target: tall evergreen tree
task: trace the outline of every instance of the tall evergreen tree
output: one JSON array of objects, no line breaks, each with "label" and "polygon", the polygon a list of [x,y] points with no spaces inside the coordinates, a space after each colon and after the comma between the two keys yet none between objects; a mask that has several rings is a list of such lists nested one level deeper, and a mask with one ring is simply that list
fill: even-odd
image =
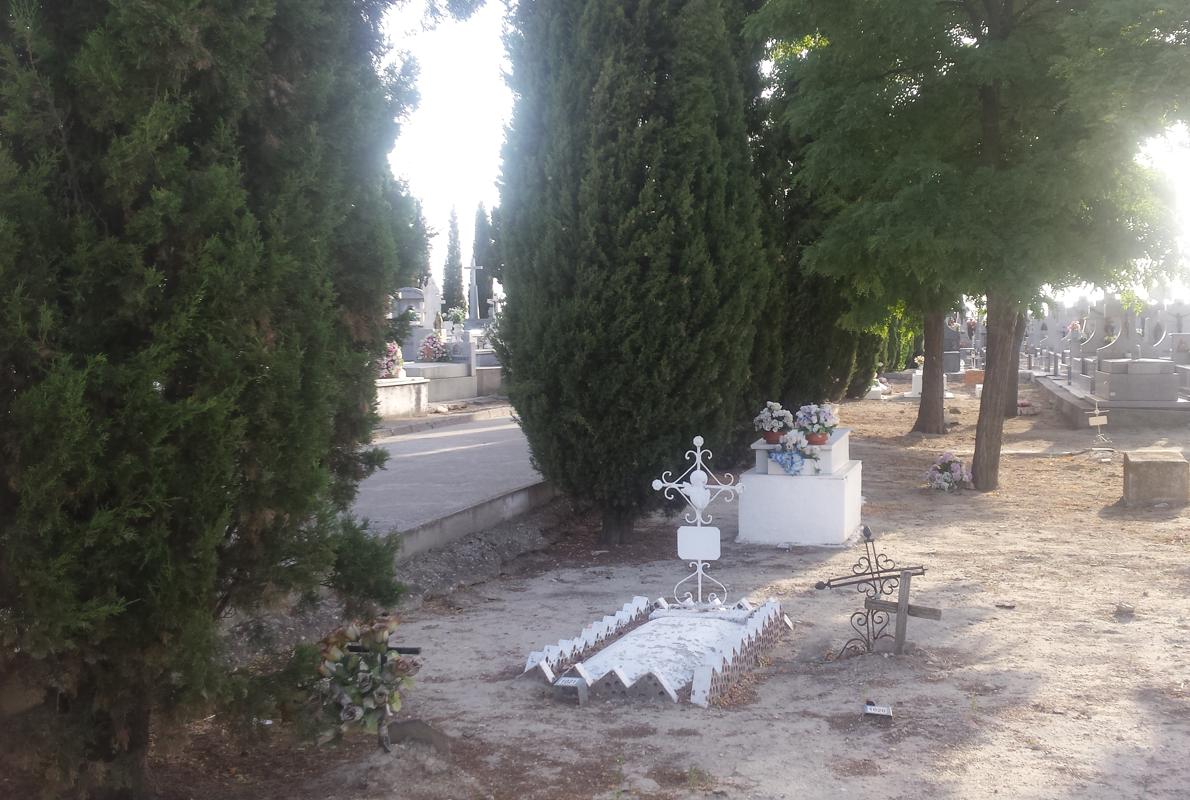
[{"label": "tall evergreen tree", "polygon": [[476,209],[473,243],[473,264],[483,268],[476,273],[479,317],[486,317],[490,314],[488,302],[492,295],[492,281],[497,261],[491,223],[489,216],[482,202]]},{"label": "tall evergreen tree", "polygon": [[745,419],[752,340],[758,309],[756,292],[765,269],[756,220],[758,209],[748,147],[745,93],[736,60],[738,50],[722,0],[640,0],[636,2],[542,0],[518,3],[513,19],[511,83],[517,98],[505,153],[501,233],[508,301],[501,333],[512,398],[538,468],[564,492],[602,507],[604,542],[622,542],[639,510],[657,499],[649,481],[680,456],[696,433],[723,444]]},{"label": "tall evergreen tree", "polygon": [[387,161],[399,119],[412,97],[410,70],[376,73],[383,58],[383,0],[247,0],[104,2],[0,2],[0,420],[0,675],[17,675],[45,690],[46,704],[6,723],[26,725],[31,744],[60,757],[47,772],[77,777],[80,796],[139,796],[151,712],[202,697],[211,686],[216,615],[327,579],[355,484],[381,461],[368,448],[374,387],[372,364],[383,338],[385,299],[395,284],[415,208],[392,179]]},{"label": "tall evergreen tree", "polygon": [[489,217],[490,221],[489,234],[491,244],[490,259],[492,263],[489,268],[491,280],[499,281],[503,286],[504,280],[503,274],[504,264],[502,237],[501,209],[497,207],[492,209]]},{"label": "tall evergreen tree", "polygon": [[944,299],[966,295],[987,296],[988,358],[973,464],[977,488],[995,489],[1008,384],[1016,379],[1012,342],[1020,313],[1042,286],[1125,278],[1135,258],[1164,256],[1150,182],[1134,159],[1140,140],[1159,131],[1185,105],[1190,85],[1187,63],[1190,9],[1149,0],[935,2],[928,0],[889,3],[872,0],[771,0],[754,20],[758,34],[790,43],[783,65],[798,84],[798,96],[785,121],[807,142],[797,175],[829,216],[804,261],[814,270],[842,278],[872,295],[911,298],[904,287],[919,287]]},{"label": "tall evergreen tree", "polygon": [[442,306],[443,313],[455,307],[467,308],[467,300],[463,283],[463,275],[460,238],[456,210],[452,208],[449,221],[448,234],[448,243],[443,275]]}]

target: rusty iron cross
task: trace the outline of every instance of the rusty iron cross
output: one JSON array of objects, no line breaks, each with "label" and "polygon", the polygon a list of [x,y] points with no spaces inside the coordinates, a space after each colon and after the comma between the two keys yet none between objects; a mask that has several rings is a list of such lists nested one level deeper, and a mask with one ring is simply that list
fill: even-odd
[{"label": "rusty iron cross", "polygon": [[[884,638],[894,638],[894,652],[899,655],[904,652],[908,617],[941,620],[941,609],[909,604],[911,577],[925,575],[925,566],[898,567],[894,561],[886,555],[877,551],[870,528],[866,524],[863,528],[865,552],[853,566],[850,574],[816,583],[816,589],[829,589],[856,586],[858,591],[866,595],[863,610],[851,614],[850,624],[855,635],[845,643],[835,658],[862,653],[874,653],[877,640]],[[891,615],[895,615],[894,635],[887,632]],[[898,601],[885,600],[896,592]]]}]

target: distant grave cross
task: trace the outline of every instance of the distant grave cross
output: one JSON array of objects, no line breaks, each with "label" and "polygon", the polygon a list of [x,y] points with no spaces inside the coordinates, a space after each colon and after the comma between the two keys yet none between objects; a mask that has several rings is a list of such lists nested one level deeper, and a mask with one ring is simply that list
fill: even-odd
[{"label": "distant grave cross", "polygon": [[726,586],[705,574],[709,562],[720,558],[720,531],[718,527],[706,525],[712,520],[705,509],[722,494],[729,501],[742,492],[742,486],[735,485],[733,475],[727,474],[728,483],[724,483],[704,466],[703,457],[712,458],[711,452],[703,448],[704,440],[702,436],[695,436],[692,441],[695,448],[686,452],[686,458],[693,462],[676,480],[668,470],[652,482],[652,489],[662,492],[667,499],[675,499],[675,495],[681,495],[691,509],[684,517],[689,524],[678,528],[678,557],[689,560],[694,572],[677,583],[674,588],[674,598],[680,602],[695,603],[692,592],[679,597],[679,587],[688,580],[697,580],[697,603],[703,604],[703,578],[722,588],[723,598],[714,593],[709,594],[709,602],[716,604],[726,601]]},{"label": "distant grave cross", "polygon": [[[904,652],[908,618],[915,617],[936,620],[941,620],[941,609],[909,604],[911,578],[925,574],[924,566],[899,567],[887,555],[877,552],[871,531],[866,524],[863,528],[865,552],[853,566],[851,574],[830,579],[816,585],[817,590],[856,586],[859,592],[866,594],[864,610],[855,612],[851,616],[850,624],[856,634],[840,650],[837,657],[853,654],[874,652],[877,640],[884,638],[894,638],[894,652],[899,655]],[[895,633],[891,635],[887,632],[891,614],[896,616]],[[897,591],[897,603],[882,599],[891,595]]]},{"label": "distant grave cross", "polygon": [[477,272],[486,269],[483,265],[477,265],[473,257],[471,263],[467,268],[469,272],[468,303],[468,319],[474,320],[479,318],[478,286],[477,277]]},{"label": "distant grave cross", "polygon": [[1085,412],[1088,416],[1088,422],[1089,426],[1095,427],[1097,432],[1095,440],[1096,444],[1110,448],[1112,442],[1110,438],[1103,433],[1103,427],[1107,425],[1108,420],[1107,411],[1099,408],[1098,398],[1094,402],[1094,410]]}]

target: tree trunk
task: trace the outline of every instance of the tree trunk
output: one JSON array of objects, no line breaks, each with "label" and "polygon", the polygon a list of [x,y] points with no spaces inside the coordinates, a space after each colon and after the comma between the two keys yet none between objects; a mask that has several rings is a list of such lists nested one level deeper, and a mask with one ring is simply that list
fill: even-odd
[{"label": "tree trunk", "polygon": [[147,797],[146,774],[149,740],[151,708],[147,698],[132,699],[133,707],[116,716],[101,711],[96,713],[87,750],[87,759],[103,765],[90,771],[90,775],[98,777],[99,783],[89,787],[86,796],[92,800],[142,800]]},{"label": "tree trunk", "polygon": [[932,434],[945,434],[944,405],[943,341],[944,312],[928,312],[924,316],[924,352],[925,360],[923,366],[922,387],[917,418],[911,431]]},{"label": "tree trunk", "polygon": [[1004,408],[1005,418],[1014,418],[1018,415],[1019,385],[1019,360],[1027,325],[1027,318],[1025,310],[1017,313],[1016,322],[1012,344],[1012,352],[1009,357],[1010,363],[1010,378],[1006,393],[1006,402]]},{"label": "tree trunk", "polygon": [[618,508],[606,507],[603,512],[600,545],[611,547],[627,543],[631,536],[635,516],[633,512]]},{"label": "tree trunk", "polygon": [[977,421],[975,451],[972,467],[975,488],[986,492],[997,488],[1005,409],[1010,381],[1014,386],[1017,379],[1012,347],[1015,336],[1019,304],[1005,294],[987,292],[987,360],[979,416]]}]

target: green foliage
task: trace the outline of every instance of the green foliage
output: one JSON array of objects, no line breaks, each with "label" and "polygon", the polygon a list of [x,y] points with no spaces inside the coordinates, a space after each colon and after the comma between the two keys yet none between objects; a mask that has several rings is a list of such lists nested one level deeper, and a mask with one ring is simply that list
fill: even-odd
[{"label": "green foliage", "polygon": [[418,314],[412,308],[408,308],[403,312],[393,317],[389,322],[387,336],[387,340],[402,344],[408,339]]},{"label": "green foliage", "polygon": [[488,302],[492,296],[492,281],[497,275],[499,266],[492,222],[482,203],[481,203],[476,210],[473,243],[473,260],[475,265],[484,268],[477,272],[478,317],[485,318],[489,316],[490,308]]},{"label": "green foliage", "polygon": [[687,448],[695,433],[722,443],[747,424],[754,401],[732,387],[748,387],[753,330],[767,283],[757,222],[759,210],[747,143],[746,98],[734,32],[728,28],[728,9],[739,12],[737,4],[712,0],[644,0],[627,4],[602,0],[582,4],[555,0],[517,5],[509,41],[516,104],[506,145],[501,205],[501,246],[508,300],[500,330],[502,364],[537,467],[561,490],[605,507],[605,535],[618,539],[627,520],[657,499],[648,482]]},{"label": "green foliage", "polygon": [[452,207],[449,224],[446,260],[444,265],[442,297],[442,311],[454,308],[461,307],[466,308],[467,302],[463,285],[463,275],[457,215]]},{"label": "green foliage", "polygon": [[[766,33],[794,43],[809,35],[826,36],[828,46],[782,50],[776,73],[797,81],[799,96],[783,120],[808,141],[797,177],[831,213],[819,239],[807,251],[807,264],[820,272],[848,277],[860,296],[896,300],[939,291],[950,297],[998,291],[1027,301],[1041,284],[1060,286],[1083,280],[1109,282],[1143,256],[1163,257],[1166,247],[1160,228],[1167,220],[1153,197],[1151,176],[1134,159],[1141,135],[1159,132],[1169,119],[1160,111],[1184,102],[1187,83],[1185,48],[1166,46],[1152,36],[1184,37],[1186,14],[1156,13],[1157,5],[1139,0],[1092,4],[1032,3],[1013,12],[1011,5],[919,2],[882,4],[859,0],[817,4],[806,0],[773,0],[755,21]],[[1161,53],[1167,74],[1144,61]],[[1085,79],[1091,71],[1106,83],[1096,88]],[[1109,65],[1123,71],[1109,78]]]},{"label": "green foliage", "polygon": [[785,44],[774,48],[776,83],[797,85],[797,98],[778,121],[805,142],[795,168],[797,182],[811,193],[824,221],[801,261],[808,270],[843,280],[860,311],[906,302],[918,313],[938,312],[962,295],[987,296],[990,338],[987,377],[976,434],[975,479],[980,489],[996,488],[1007,384],[1015,379],[1011,338],[1018,312],[1046,285],[1058,288],[1085,281],[1105,285],[1127,283],[1141,264],[1171,263],[1171,205],[1157,193],[1153,175],[1134,158],[1143,138],[1159,133],[1185,105],[1190,87],[1190,7],[1140,0],[1070,3],[1061,0],[964,2],[841,0],[771,0],[753,20],[756,35]]},{"label": "green foliage", "polygon": [[14,13],[0,16],[0,419],[0,671],[31,675],[57,699],[49,720],[68,775],[89,760],[82,783],[136,783],[151,710],[204,699],[215,680],[210,660],[217,614],[326,580],[356,483],[382,462],[381,454],[364,448],[371,434],[374,362],[384,346],[385,299],[416,263],[401,263],[402,253],[416,251],[416,207],[391,178],[386,158],[413,95],[407,66],[376,72],[384,54],[381,0],[218,0],[201,4],[176,0],[100,3],[71,0],[3,6]]},{"label": "green foliage", "polygon": [[346,518],[333,540],[334,550],[333,567],[325,582],[326,586],[332,589],[347,603],[347,616],[360,616],[374,610],[392,608],[399,600],[404,589],[394,578],[393,567],[399,547],[399,539],[396,535],[370,533],[366,523],[362,524]]},{"label": "green foliage", "polygon": [[886,341],[886,333],[882,331],[878,333],[866,332],[859,334],[856,345],[855,363],[844,395],[850,399],[862,399],[871,387],[873,380],[880,368],[878,364],[885,349]]},{"label": "green foliage", "polygon": [[853,369],[857,335],[848,319],[854,306],[847,283],[811,273],[801,264],[806,248],[815,241],[828,212],[816,207],[806,189],[796,181],[796,169],[804,143],[788,126],[772,124],[771,120],[783,118],[797,98],[797,85],[785,79],[772,81],[762,97],[758,71],[753,71],[755,97],[751,136],[763,205],[761,217],[765,259],[773,265],[768,286],[756,294],[763,310],[756,332],[752,359],[754,392],[757,397],[779,397],[787,407],[841,400]]},{"label": "green foliage", "polygon": [[912,359],[917,349],[916,342],[923,324],[920,316],[909,314],[903,307],[894,309],[890,314],[885,327],[885,348],[882,360],[884,364],[883,371],[888,372],[902,371],[910,367]]},{"label": "green foliage", "polygon": [[465,309],[461,307],[455,306],[446,310],[445,319],[457,325],[464,323],[467,317],[467,313]]}]

